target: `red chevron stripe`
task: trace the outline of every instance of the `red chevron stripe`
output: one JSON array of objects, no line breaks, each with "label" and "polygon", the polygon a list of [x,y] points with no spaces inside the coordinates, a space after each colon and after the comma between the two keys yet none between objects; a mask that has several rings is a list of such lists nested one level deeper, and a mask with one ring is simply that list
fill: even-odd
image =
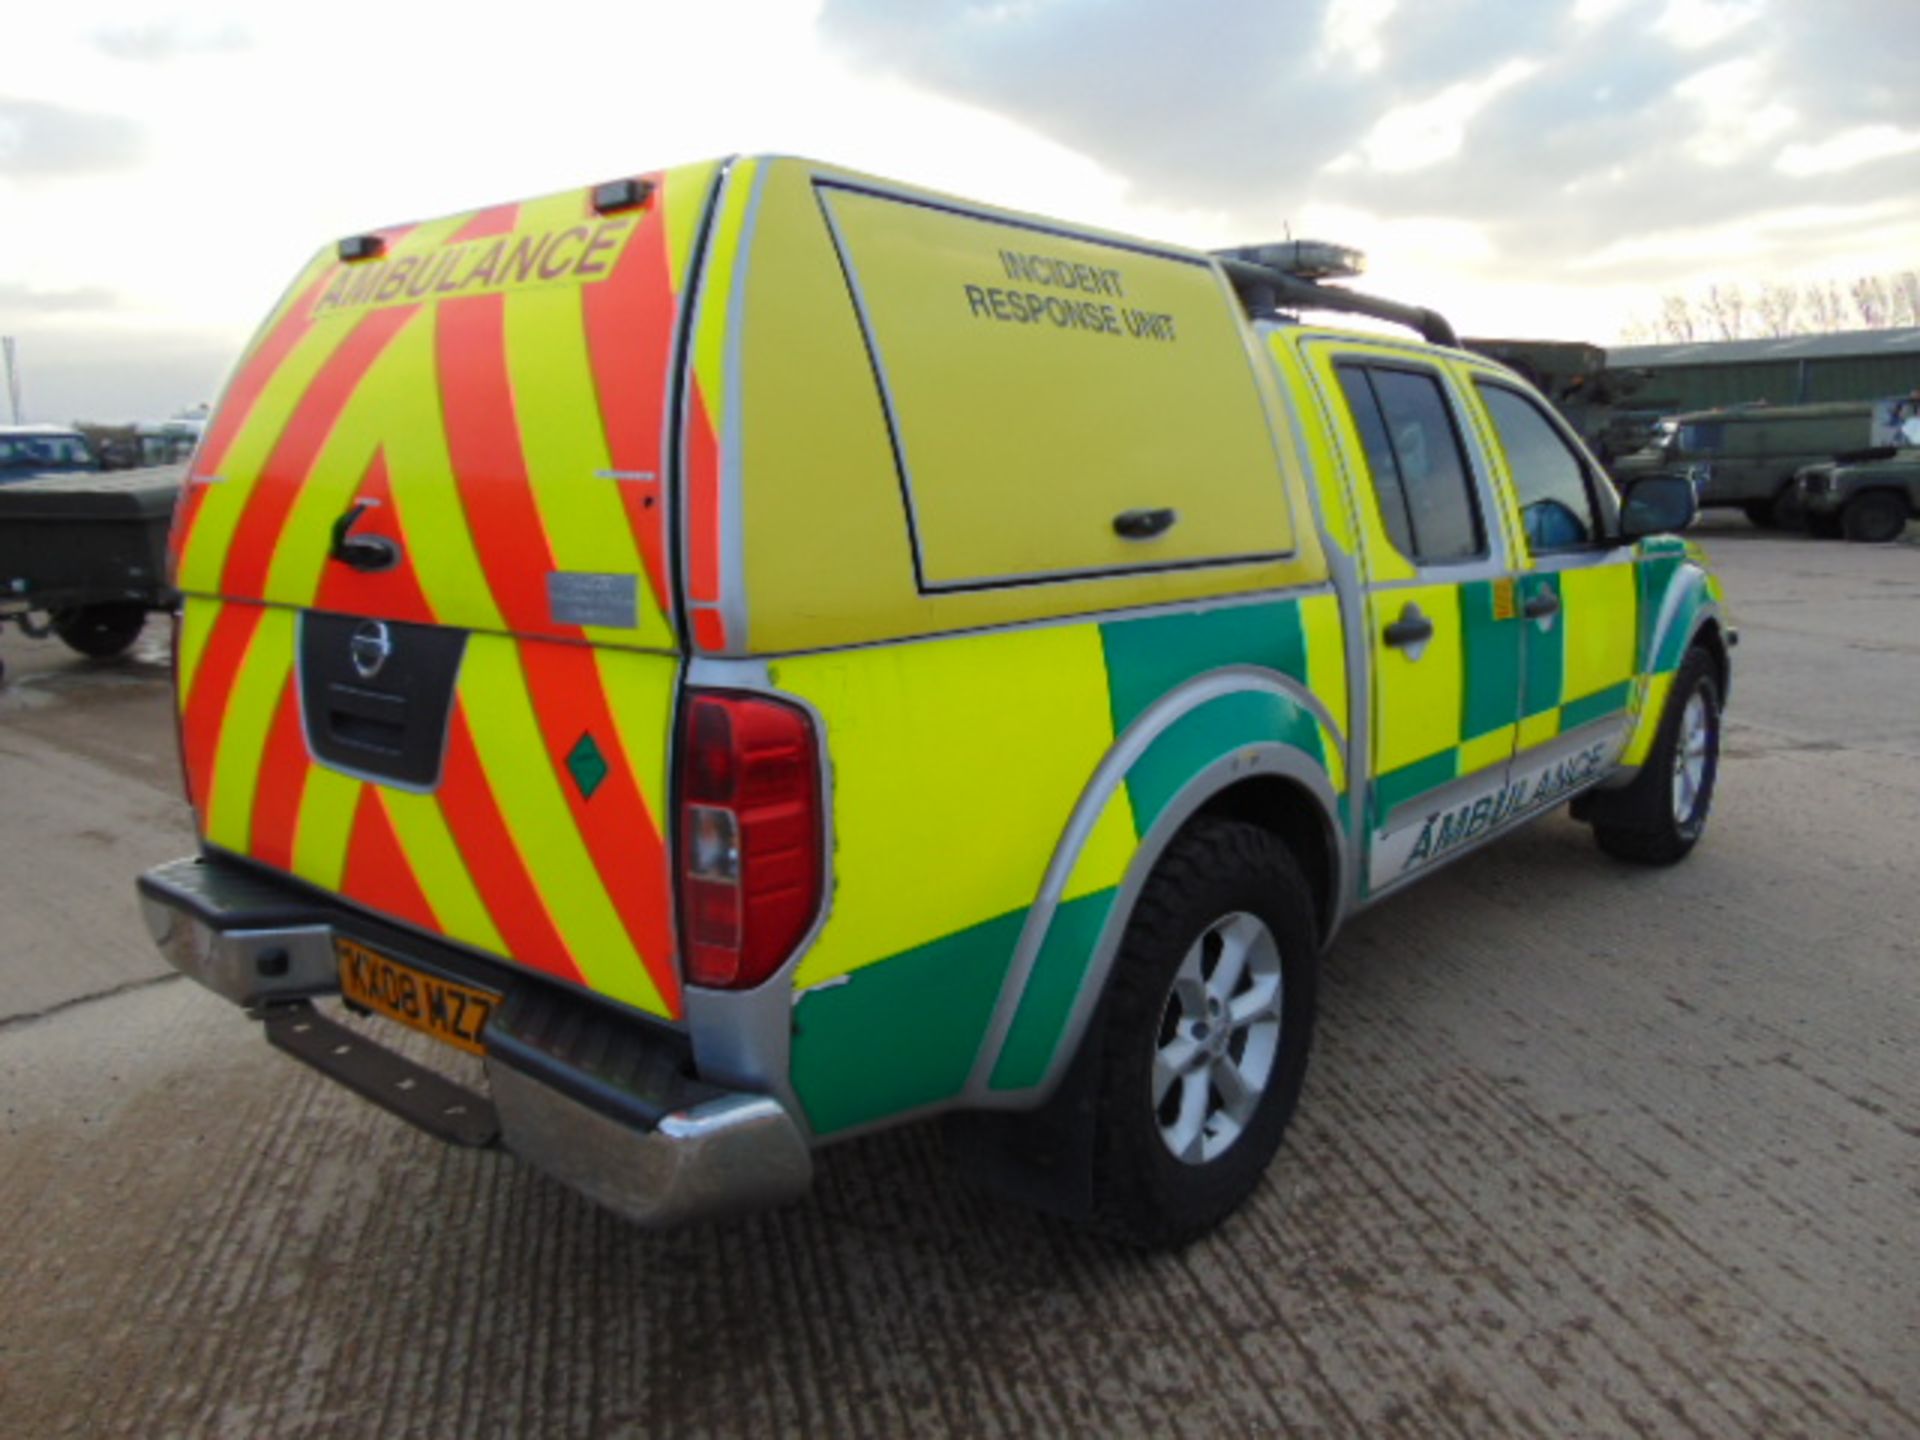
[{"label": "red chevron stripe", "polygon": [[264,749],[251,820],[249,854],[264,863],[290,873],[299,806],[311,765],[300,723],[300,704],[295,675],[290,675],[279,698]]},{"label": "red chevron stripe", "polygon": [[544,579],[554,568],[551,549],[528,479],[506,362],[503,295],[489,294],[441,302],[436,339],[443,416],[453,469],[480,563],[508,629],[579,636],[578,628],[551,624]]},{"label": "red chevron stripe", "polygon": [[[432,623],[437,619],[419,584],[412,564],[403,562],[388,571],[364,573],[330,559],[324,568],[313,607],[338,613],[379,616],[393,620]],[[370,503],[352,529],[355,536],[385,536],[400,545],[403,555],[411,554],[391,488],[385,452],[377,450],[355,492],[354,503]]]},{"label": "red chevron stripe", "polygon": [[178,565],[185,548],[187,537],[198,515],[208,487],[193,478],[197,471],[190,470],[182,485],[175,503],[169,529],[167,557],[167,579],[169,584],[178,589]]},{"label": "red chevron stripe", "polygon": [[458,232],[450,236],[446,244],[452,245],[479,238],[484,238],[511,232],[518,218],[519,204],[515,202],[490,207],[477,211]]},{"label": "red chevron stripe", "polygon": [[207,431],[201,440],[175,510],[168,541],[169,565],[177,565],[205,492],[205,485],[194,483],[194,478],[215,475],[263,389],[289,353],[311,329],[311,307],[339,267],[330,265],[283,313],[279,321],[243,359],[239,369],[227,385]]},{"label": "red chevron stripe", "polygon": [[[560,786],[602,881],[671,1016],[679,1013],[680,1003],[671,920],[668,865],[660,831],[624,758],[592,652],[586,647],[525,640],[518,647],[533,704]],[[610,768],[590,799],[583,798],[566,761],[583,734],[589,734]]]},{"label": "red chevron stripe", "polygon": [[227,702],[252,637],[265,610],[262,606],[241,602],[225,602],[214,621],[197,666],[181,721],[182,746],[191,804],[203,823]]},{"label": "red chevron stripe", "polygon": [[[676,306],[669,273],[662,189],[657,187],[651,207],[632,216],[637,229],[609,277],[582,287],[585,326],[600,414],[613,468],[626,474],[653,473],[652,481],[623,479],[617,482],[654,599],[664,613],[668,611],[663,489],[660,478],[662,433]],[[659,187],[662,176],[649,177]]]},{"label": "red chevron stripe", "polygon": [[700,384],[689,377],[686,478],[688,514],[688,586],[691,599],[712,603],[720,598],[719,458],[717,440]]},{"label": "red chevron stripe", "polygon": [[215,475],[263,389],[288,355],[311,329],[313,304],[336,275],[339,265],[331,265],[285,310],[280,319],[244,359],[223,394],[213,419],[196,452],[195,467],[197,474]]},{"label": "red chevron stripe", "polygon": [[355,328],[316,375],[287,424],[252,489],[230,547],[222,579],[222,593],[252,596],[263,594],[267,572],[288,512],[337,419],[370,366],[397,332],[413,317],[419,307],[411,305],[372,311],[355,323]]},{"label": "red chevron stripe", "polygon": [[438,933],[440,928],[394,832],[374,785],[361,787],[349,841],[347,861],[341,888],[344,894],[375,911]]},{"label": "red chevron stripe", "polygon": [[439,801],[443,814],[483,902],[515,961],[576,983],[585,984],[585,977],[571,956],[527,868],[492,791],[462,709],[456,704],[449,729]]}]

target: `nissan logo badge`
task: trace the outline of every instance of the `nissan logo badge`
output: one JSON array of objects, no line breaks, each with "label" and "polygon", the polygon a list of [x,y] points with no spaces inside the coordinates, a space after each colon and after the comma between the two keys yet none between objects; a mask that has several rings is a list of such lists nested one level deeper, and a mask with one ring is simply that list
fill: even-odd
[{"label": "nissan logo badge", "polygon": [[371,680],[378,674],[390,656],[393,648],[388,626],[384,622],[368,620],[357,626],[350,640],[350,656],[354,669],[362,680]]}]

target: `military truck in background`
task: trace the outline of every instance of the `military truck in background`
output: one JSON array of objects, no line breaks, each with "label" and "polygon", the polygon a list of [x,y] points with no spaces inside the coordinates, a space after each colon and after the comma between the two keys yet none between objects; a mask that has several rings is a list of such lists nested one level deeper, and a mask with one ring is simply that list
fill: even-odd
[{"label": "military truck in background", "polygon": [[1464,347],[1507,366],[1546,396],[1610,472],[1618,459],[1639,451],[1649,443],[1662,412],[1633,406],[1631,402],[1650,376],[1647,370],[1610,367],[1604,348],[1580,342],[1477,338],[1464,340]]},{"label": "military truck in background", "polygon": [[83,421],[72,427],[84,437],[98,463],[97,469],[121,470],[186,463],[198,442],[207,422],[205,408],[182,412],[163,420],[113,424]]},{"label": "military truck in background", "polygon": [[1694,479],[1702,507],[1739,508],[1757,527],[1797,528],[1804,520],[1796,474],[1809,465],[1876,453],[1876,412],[1884,402],[1863,400],[1802,405],[1774,405],[1762,402],[1678,414],[1674,425],[1637,453],[1623,458],[1612,467],[1617,481],[1657,472],[1682,472]]}]

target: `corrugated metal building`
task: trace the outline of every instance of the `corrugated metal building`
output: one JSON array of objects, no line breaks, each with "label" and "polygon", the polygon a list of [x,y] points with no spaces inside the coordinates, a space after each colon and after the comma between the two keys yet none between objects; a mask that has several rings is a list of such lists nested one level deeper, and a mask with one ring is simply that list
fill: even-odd
[{"label": "corrugated metal building", "polygon": [[1759,400],[1778,404],[1873,399],[1920,390],[1920,328],[1901,328],[1752,340],[1612,347],[1607,353],[1608,366],[1618,369],[1650,369],[1654,376],[1628,402],[1634,407],[1671,413]]}]

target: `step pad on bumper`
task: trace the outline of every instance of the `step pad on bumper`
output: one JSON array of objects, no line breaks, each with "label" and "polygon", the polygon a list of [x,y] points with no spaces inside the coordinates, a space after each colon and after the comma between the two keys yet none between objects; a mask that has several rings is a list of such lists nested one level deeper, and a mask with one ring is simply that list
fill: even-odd
[{"label": "step pad on bumper", "polygon": [[273,1008],[264,1016],[264,1027],[270,1043],[385,1109],[445,1141],[471,1147],[491,1146],[501,1130],[494,1106],[487,1098],[368,1040],[303,1003]]},{"label": "step pad on bumper", "polygon": [[510,993],[488,1024],[484,1039],[489,1058],[506,1063],[611,1118],[643,1130],[653,1130],[669,1115],[722,1097],[728,1092],[693,1077],[691,1048],[683,1036],[608,1013],[548,987],[524,986]]}]

